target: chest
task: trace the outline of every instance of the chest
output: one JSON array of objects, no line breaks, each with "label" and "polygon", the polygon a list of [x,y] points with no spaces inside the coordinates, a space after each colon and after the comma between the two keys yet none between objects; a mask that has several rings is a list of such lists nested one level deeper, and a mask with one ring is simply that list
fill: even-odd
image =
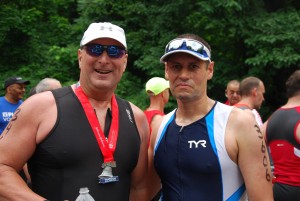
[{"label": "chest", "polygon": [[168,171],[168,167],[171,165],[183,171],[191,172],[195,172],[212,173],[218,170],[219,164],[218,157],[214,151],[215,143],[213,136],[213,131],[205,120],[200,120],[184,127],[177,126],[175,122],[171,122],[161,140],[155,154],[155,163],[159,169]]}]

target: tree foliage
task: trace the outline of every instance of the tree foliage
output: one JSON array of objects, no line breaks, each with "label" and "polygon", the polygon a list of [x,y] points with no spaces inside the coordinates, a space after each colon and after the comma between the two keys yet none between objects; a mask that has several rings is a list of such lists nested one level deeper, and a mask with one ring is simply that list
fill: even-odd
[{"label": "tree foliage", "polygon": [[[148,102],[144,87],[147,80],[154,76],[164,76],[164,66],[158,61],[164,51],[165,46],[169,40],[182,33],[194,33],[200,35],[209,42],[212,48],[212,57],[215,62],[215,71],[213,79],[209,83],[208,96],[220,101],[225,101],[224,91],[227,81],[234,79],[241,79],[246,76],[252,75],[261,78],[266,86],[266,101],[261,111],[265,118],[277,107],[286,101],[284,85],[286,79],[294,70],[299,69],[300,57],[300,43],[298,30],[300,25],[299,14],[300,4],[295,0],[276,1],[248,0],[180,0],[174,1],[168,0],[132,1],[80,0],[38,0],[34,1],[16,0],[7,1],[3,0],[0,3],[0,46],[2,50],[0,57],[0,80],[4,81],[9,76],[18,75],[31,80],[33,86],[41,79],[45,77],[53,77],[58,79],[65,85],[73,83],[78,79],[79,71],[77,59],[77,50],[84,31],[91,22],[107,21],[117,24],[125,29],[127,39],[129,59],[126,71],[116,91],[118,95],[131,101],[143,109],[147,106]],[[166,109],[169,111],[177,105],[172,98]]]}]

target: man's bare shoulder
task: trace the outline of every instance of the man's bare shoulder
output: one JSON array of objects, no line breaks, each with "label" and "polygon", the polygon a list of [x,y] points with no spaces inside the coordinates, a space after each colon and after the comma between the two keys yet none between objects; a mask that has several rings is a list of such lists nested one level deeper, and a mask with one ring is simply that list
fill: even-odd
[{"label": "man's bare shoulder", "polygon": [[[57,115],[57,111],[55,101],[53,96],[51,92],[37,94],[30,97],[24,101],[16,111],[13,117],[5,131],[5,137],[9,140],[12,139],[13,142],[16,138],[22,139],[22,136],[26,136],[27,142],[31,141],[27,139],[30,139],[38,143],[45,138],[54,125]],[[6,135],[6,134],[13,133],[13,135]]]},{"label": "man's bare shoulder", "polygon": [[[48,91],[46,91],[41,93],[40,93],[32,95],[32,96],[25,100],[23,104],[27,105],[26,106],[26,107],[35,106],[44,106],[46,105],[55,103],[55,100],[53,95],[52,92]],[[38,105],[35,105],[36,104]]]},{"label": "man's bare shoulder", "polygon": [[148,139],[143,141],[148,141],[149,137],[149,128],[147,119],[144,113],[139,107],[134,104],[130,102],[129,102],[131,106],[134,116],[134,118],[136,122],[137,127],[139,131],[139,133],[142,139]]},{"label": "man's bare shoulder", "polygon": [[249,137],[253,137],[253,135],[257,135],[257,132],[261,132],[259,127],[252,112],[250,111],[248,111],[237,109],[234,108],[229,118],[228,125],[229,128],[231,128],[231,130],[235,136],[235,138],[241,140],[245,140],[249,138]]},{"label": "man's bare shoulder", "polygon": [[251,110],[244,110],[237,108],[233,108],[233,109],[229,117],[229,121],[228,123],[229,125],[233,125],[239,127],[247,125],[249,125],[249,123],[255,123],[255,119],[253,113],[252,114]]},{"label": "man's bare shoulder", "polygon": [[158,132],[158,131],[163,120],[166,116],[155,115],[158,117],[156,117],[154,122],[153,120],[151,124],[152,128],[152,132],[150,138],[150,147],[153,148],[154,148],[155,143]]},{"label": "man's bare shoulder", "polygon": [[245,142],[250,139],[254,137],[254,135],[257,135],[257,132],[255,131],[256,127],[256,122],[254,116],[250,113],[244,110],[242,110],[238,108],[234,108],[231,113],[229,117],[226,129],[226,144],[227,150],[229,154],[234,161],[237,161],[237,155],[239,151],[239,144],[240,146],[242,142]]},{"label": "man's bare shoulder", "polygon": [[152,120],[152,125],[151,123],[152,127],[159,128],[160,125],[165,116],[157,115],[156,114]]},{"label": "man's bare shoulder", "polygon": [[129,102],[133,112],[134,116],[135,119],[137,124],[139,124],[136,126],[142,125],[144,127],[145,125],[148,126],[148,122],[145,114],[139,107],[134,104],[130,102]]},{"label": "man's bare shoulder", "polygon": [[54,109],[55,111],[56,105],[55,100],[53,94],[50,91],[44,92],[37,94],[36,94],[28,98],[20,105],[19,110],[20,111],[19,115],[21,115],[24,120],[26,119],[28,120],[32,118],[33,121],[38,121],[38,117],[40,116],[44,116],[47,114],[52,113]]},{"label": "man's bare shoulder", "polygon": [[129,101],[127,102],[129,102],[133,112],[135,116],[139,117],[140,118],[144,118],[145,117],[144,113],[138,106],[133,103]]}]

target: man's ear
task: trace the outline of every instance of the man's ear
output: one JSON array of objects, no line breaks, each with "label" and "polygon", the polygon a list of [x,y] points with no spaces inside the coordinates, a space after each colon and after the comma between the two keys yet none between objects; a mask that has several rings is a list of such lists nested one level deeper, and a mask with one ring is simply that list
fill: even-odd
[{"label": "man's ear", "polygon": [[214,62],[213,61],[209,62],[207,69],[208,67],[207,71],[208,69],[208,80],[212,79],[214,71]]},{"label": "man's ear", "polygon": [[160,95],[162,98],[163,100],[164,98],[164,91],[160,93]]},{"label": "man's ear", "polygon": [[6,92],[10,92],[11,90],[11,85],[6,88]]},{"label": "man's ear", "polygon": [[256,87],[251,90],[251,94],[255,97],[257,96],[257,88]]},{"label": "man's ear", "polygon": [[82,50],[80,49],[78,49],[78,54],[77,52],[78,56],[78,61],[79,69],[81,69],[82,55]]},{"label": "man's ear", "polygon": [[168,69],[166,61],[164,64],[165,64],[165,79],[168,80],[169,80],[168,75]]},{"label": "man's ear", "polygon": [[123,68],[123,72],[126,70],[128,58],[128,54],[126,54],[124,59]]}]

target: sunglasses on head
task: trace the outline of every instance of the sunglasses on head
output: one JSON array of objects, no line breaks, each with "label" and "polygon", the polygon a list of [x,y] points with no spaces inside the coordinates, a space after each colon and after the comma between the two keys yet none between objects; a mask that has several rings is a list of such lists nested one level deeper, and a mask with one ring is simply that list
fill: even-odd
[{"label": "sunglasses on head", "polygon": [[196,40],[183,38],[178,38],[173,40],[168,43],[165,49],[165,53],[166,53],[177,50],[188,50],[192,51],[196,53],[200,56],[209,60],[210,60],[211,55],[209,49],[204,45],[200,42]]},{"label": "sunglasses on head", "polygon": [[121,58],[126,52],[127,51],[123,48],[118,46],[112,45],[107,45],[95,44],[91,43],[84,46],[82,47],[86,49],[87,54],[94,57],[99,57],[104,51],[104,49],[107,53],[109,57],[114,58]]}]

